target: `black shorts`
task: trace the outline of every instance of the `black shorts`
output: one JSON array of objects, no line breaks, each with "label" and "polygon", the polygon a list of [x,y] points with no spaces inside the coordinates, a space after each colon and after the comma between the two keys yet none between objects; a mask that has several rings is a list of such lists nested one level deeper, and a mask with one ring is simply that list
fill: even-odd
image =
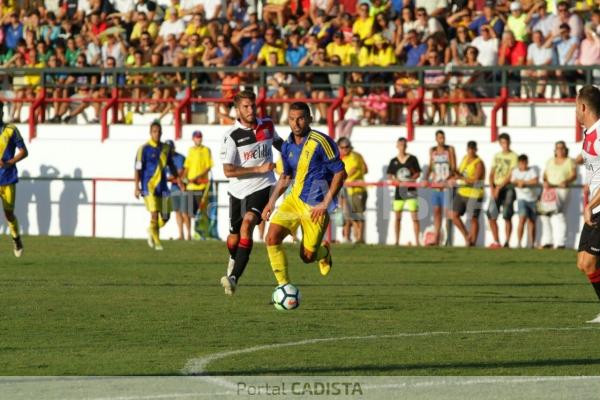
[{"label": "black shorts", "polygon": [[463,216],[466,212],[469,217],[478,218],[480,214],[482,206],[483,198],[470,198],[462,196],[459,194],[453,197],[452,210],[458,214],[459,216]]},{"label": "black shorts", "polygon": [[239,234],[244,216],[247,212],[251,212],[257,216],[260,223],[262,213],[269,200],[272,187],[268,187],[261,190],[254,192],[243,199],[239,199],[230,195],[230,233],[235,234]]},{"label": "black shorts", "polygon": [[514,188],[510,187],[503,187],[500,191],[497,199],[491,198],[488,207],[487,215],[489,219],[498,219],[500,207],[502,207],[502,216],[504,220],[510,220],[514,214],[514,202],[516,198],[516,194]]},{"label": "black shorts", "polygon": [[584,251],[592,255],[596,256],[600,256],[600,212],[592,216],[592,221],[596,223],[596,225],[592,226],[584,223],[579,242],[578,251]]}]

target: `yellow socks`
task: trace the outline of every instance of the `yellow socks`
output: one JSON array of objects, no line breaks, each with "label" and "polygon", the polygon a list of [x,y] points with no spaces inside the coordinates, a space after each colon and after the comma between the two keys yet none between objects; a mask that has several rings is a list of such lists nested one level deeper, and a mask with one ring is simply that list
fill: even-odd
[{"label": "yellow socks", "polygon": [[267,250],[272,270],[279,285],[283,285],[289,283],[288,270],[287,259],[286,254],[281,244],[267,247]]},{"label": "yellow socks", "polygon": [[159,213],[158,220],[158,227],[159,229],[165,226],[166,222],[162,217],[161,213],[160,215]]},{"label": "yellow socks", "polygon": [[156,245],[160,244],[159,233],[159,222],[157,221],[151,220],[150,225],[150,233],[154,242],[155,246]]},{"label": "yellow socks", "polygon": [[13,237],[11,238],[15,238],[19,237],[19,226],[17,218],[15,216],[13,221],[7,221],[7,222],[11,236]]}]

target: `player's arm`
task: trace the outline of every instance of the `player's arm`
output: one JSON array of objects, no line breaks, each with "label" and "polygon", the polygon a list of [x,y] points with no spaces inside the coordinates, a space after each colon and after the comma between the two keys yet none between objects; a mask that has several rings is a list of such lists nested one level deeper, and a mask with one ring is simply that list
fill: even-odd
[{"label": "player's arm", "polygon": [[21,136],[16,127],[15,126],[15,131],[13,134],[15,135],[16,145],[17,151],[13,158],[5,161],[0,160],[0,168],[9,168],[13,166],[20,161],[24,159],[28,156],[28,151],[26,146]]},{"label": "player's arm", "polygon": [[597,190],[589,200],[588,202],[584,208],[584,219],[585,223],[591,226],[596,224],[596,223],[592,221],[592,211],[597,207],[600,205],[600,190]]},{"label": "player's arm", "polygon": [[343,168],[334,174],[333,178],[328,191],[325,195],[323,201],[319,204],[313,207],[311,211],[311,217],[314,222],[316,222],[327,213],[327,210],[329,206],[336,197],[343,186],[344,182],[347,177],[347,172]]},{"label": "player's arm", "polygon": [[136,167],[134,174],[134,182],[135,186],[134,195],[136,199],[140,197],[141,193],[140,180],[141,182],[140,175],[140,169],[139,171]]},{"label": "player's arm", "polygon": [[427,180],[430,181],[432,180],[434,174],[433,161],[433,148],[431,148],[429,152],[430,157],[429,158],[429,169],[427,177]]},{"label": "player's arm", "polygon": [[264,208],[261,217],[263,220],[268,221],[272,212],[275,207],[275,204],[278,199],[286,190],[289,186],[291,182],[291,176],[282,173],[272,193],[267,204]]},{"label": "player's arm", "polygon": [[449,173],[450,173],[449,177],[455,176],[457,173],[456,158],[456,154],[454,146],[450,146],[449,151],[450,156],[449,159],[450,165],[450,169]]},{"label": "player's arm", "polygon": [[272,163],[265,163],[259,166],[249,167],[244,167],[238,166],[231,164],[223,164],[224,175],[228,178],[240,177],[249,175],[260,174],[268,172],[273,170],[276,164]]}]

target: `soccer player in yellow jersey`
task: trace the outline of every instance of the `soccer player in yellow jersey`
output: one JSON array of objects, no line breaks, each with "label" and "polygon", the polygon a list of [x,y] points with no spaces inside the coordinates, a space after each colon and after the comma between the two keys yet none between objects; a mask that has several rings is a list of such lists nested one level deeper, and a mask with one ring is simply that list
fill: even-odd
[{"label": "soccer player in yellow jersey", "polygon": [[267,250],[271,266],[278,284],[283,285],[289,283],[287,258],[282,246],[283,239],[300,226],[303,233],[300,256],[305,263],[311,263],[318,260],[321,274],[328,275],[333,264],[329,243],[322,243],[322,239],[329,222],[329,214],[336,206],[336,198],[347,176],[335,142],[325,134],[312,130],[310,126],[312,119],[308,105],[302,101],[291,104],[288,120],[292,132],[282,146],[281,152],[284,166],[284,170],[262,214],[263,219],[268,220],[275,207],[276,202],[293,180],[291,191],[284,199],[277,211],[272,216],[266,238]]},{"label": "soccer player in yellow jersey", "polygon": [[[364,243],[364,213],[366,209],[367,191],[365,186],[351,186],[344,189],[343,205],[344,217],[343,237],[346,241],[350,241],[352,226],[354,231],[354,238],[356,243]],[[346,182],[364,182],[364,176],[368,172],[368,168],[362,156],[354,150],[349,139],[345,137],[341,137],[337,142],[342,160],[348,177]]]},{"label": "soccer player in yellow jersey", "polygon": [[160,141],[162,133],[161,125],[157,122],[153,122],[150,127],[150,140],[139,148],[136,156],[135,169],[135,198],[143,196],[146,207],[151,216],[149,231],[148,245],[156,250],[163,250],[159,235],[159,229],[168,221],[171,208],[167,178],[165,168],[170,167],[171,175],[177,177],[175,181],[182,190],[185,190],[177,173],[177,169],[173,161],[171,147],[167,144]]},{"label": "soccer player in yellow jersey", "polygon": [[194,144],[189,150],[184,165],[184,170],[182,174],[186,187],[186,209],[184,215],[184,224],[189,233],[191,225],[191,219],[196,215],[198,211],[203,212],[201,204],[207,193],[209,173],[213,165],[213,163],[210,149],[202,144],[203,139],[203,135],[201,131],[194,131],[192,135]]},{"label": "soccer player in yellow jersey", "polygon": [[23,252],[23,245],[20,237],[18,221],[14,213],[16,193],[16,185],[18,181],[18,174],[16,164],[28,156],[28,151],[20,134],[16,126],[11,124],[5,125],[2,123],[3,115],[3,103],[0,102],[0,198],[2,202],[3,209],[13,242],[13,252],[16,257],[21,257]]}]

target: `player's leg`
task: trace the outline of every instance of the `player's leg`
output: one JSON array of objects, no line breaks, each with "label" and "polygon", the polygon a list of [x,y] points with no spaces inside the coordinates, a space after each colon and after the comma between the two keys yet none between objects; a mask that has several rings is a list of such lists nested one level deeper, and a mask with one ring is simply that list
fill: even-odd
[{"label": "player's leg", "polygon": [[229,254],[229,259],[225,276],[220,279],[225,288],[225,293],[231,295],[235,287],[235,283],[233,283],[227,278],[232,274],[234,266],[240,238],[240,233],[243,217],[241,211],[242,202],[240,199],[230,196],[229,201],[229,216],[230,220],[229,233],[226,242]]},{"label": "player's leg", "polygon": [[519,220],[517,229],[517,233],[518,247],[522,247],[522,239],[524,232],[525,226],[527,222],[527,214],[526,205],[524,200],[518,200],[518,212]]},{"label": "player's leg", "polygon": [[[597,228],[593,228],[586,224],[585,224],[581,234],[579,249],[577,260],[577,268],[585,274],[594,289],[599,300],[600,300],[600,270],[598,267],[598,256],[600,253],[600,249],[596,246],[600,246],[600,232]],[[600,313],[597,317],[587,322],[590,323],[600,323]]]},{"label": "player's leg", "polygon": [[159,211],[153,211],[149,214],[151,214],[150,228],[149,228],[152,239],[154,249],[159,251],[163,250],[162,245],[160,241],[159,230],[160,229],[159,222]]},{"label": "player's leg", "polygon": [[467,206],[467,213],[471,218],[469,230],[469,246],[472,247],[476,245],[477,240],[479,232],[479,218],[481,210],[483,199],[468,199]]},{"label": "player's leg", "polygon": [[300,222],[303,232],[303,236],[300,251],[300,257],[304,263],[311,263],[318,260],[319,264],[320,273],[324,276],[328,275],[333,264],[330,245],[327,242],[323,243],[323,238],[329,224],[330,219],[328,213],[316,221],[312,219],[310,207],[303,203],[298,206],[303,208]]},{"label": "player's leg", "polygon": [[395,245],[397,246],[399,245],[401,230],[402,211],[404,207],[404,200],[394,200],[393,203],[393,208],[395,216],[394,223],[395,221]]},{"label": "player's leg", "polygon": [[503,197],[503,203],[502,201],[503,209],[503,217],[505,224],[505,242],[504,247],[509,247],[512,230],[512,217],[514,214],[514,209],[515,191],[512,189],[505,189],[505,193]]},{"label": "player's leg", "polygon": [[18,221],[14,213],[15,202],[16,198],[16,184],[1,186],[0,189],[0,195],[4,212],[11,237],[13,240],[13,252],[16,257],[21,257],[23,252],[23,246],[20,234]]},{"label": "player's leg", "polygon": [[364,222],[365,218],[364,214],[366,210],[367,193],[365,192],[354,194],[352,201],[352,211],[356,242],[359,243],[365,243],[364,234]]},{"label": "player's leg", "polygon": [[300,222],[300,215],[294,206],[294,202],[292,196],[288,195],[283,201],[280,206],[271,218],[265,241],[266,241],[267,251],[272,270],[279,285],[289,283],[288,264],[286,255],[282,245],[284,238],[289,234],[296,231]]}]

